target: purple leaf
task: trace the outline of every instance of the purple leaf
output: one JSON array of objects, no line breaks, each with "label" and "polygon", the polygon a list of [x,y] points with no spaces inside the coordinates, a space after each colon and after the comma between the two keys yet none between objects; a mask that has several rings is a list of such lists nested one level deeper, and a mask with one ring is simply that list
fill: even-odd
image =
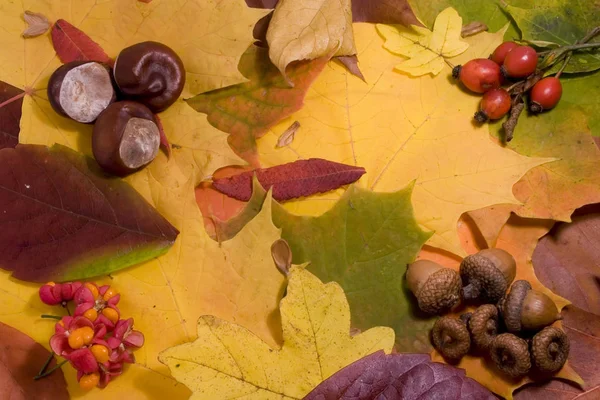
[{"label": "purple leaf", "polygon": [[23,98],[25,94],[24,90],[19,89],[4,82],[0,81],[0,149],[5,148],[13,148],[18,144],[20,128],[20,123]]},{"label": "purple leaf", "polygon": [[495,396],[481,385],[474,380],[466,377],[464,370],[445,364],[431,362],[430,357],[424,354],[396,354],[386,355],[383,351],[379,351],[351,364],[324,381],[305,397],[304,400],[370,400],[374,399],[389,400],[410,400],[414,399],[441,400],[467,399],[472,400],[496,400]]},{"label": "purple leaf", "polygon": [[120,179],[106,177],[100,171],[95,162],[63,146],[56,145],[51,148],[35,145],[19,145],[14,149],[8,148],[0,150],[0,168],[4,171],[0,175],[0,266],[13,272],[14,278],[37,282],[74,280],[101,275],[139,263],[165,253],[174,242],[179,232],[130,186]]}]

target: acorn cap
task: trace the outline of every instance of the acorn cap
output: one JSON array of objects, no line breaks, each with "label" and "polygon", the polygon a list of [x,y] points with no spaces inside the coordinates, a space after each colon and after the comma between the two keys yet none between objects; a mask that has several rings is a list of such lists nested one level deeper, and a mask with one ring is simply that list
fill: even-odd
[{"label": "acorn cap", "polygon": [[447,316],[445,316],[438,319],[435,323],[432,330],[432,340],[435,348],[447,359],[455,361],[460,359],[467,354],[470,348],[470,336],[465,324],[459,319]]},{"label": "acorn cap", "polygon": [[424,284],[422,284],[416,295],[420,309],[425,312],[431,314],[438,314],[453,307],[459,303],[461,298],[461,290],[462,286],[460,277],[456,271],[448,268],[442,268],[430,275]]},{"label": "acorn cap", "polygon": [[490,346],[490,355],[495,364],[500,371],[512,378],[518,378],[527,374],[531,367],[530,355],[527,342],[511,333],[503,333],[495,337]]},{"label": "acorn cap", "polygon": [[555,327],[546,327],[534,336],[531,345],[531,351],[534,364],[537,370],[543,373],[554,373],[559,371],[563,366],[567,360],[570,348],[570,343],[568,338],[564,331]]},{"label": "acorn cap", "polygon": [[485,249],[475,254],[465,257],[461,263],[460,268],[460,274],[464,285],[463,292],[463,297],[468,300],[477,299],[483,302],[494,303],[498,301],[505,293],[508,287],[514,278],[516,273],[516,263],[513,257],[505,251],[500,249]]},{"label": "acorn cap", "polygon": [[468,323],[469,330],[471,333],[471,338],[476,347],[483,351],[489,349],[493,340],[498,332],[498,309],[493,304],[486,304],[477,308],[473,313]]},{"label": "acorn cap", "polygon": [[514,282],[509,293],[504,300],[502,313],[504,321],[508,331],[513,332],[519,332],[522,328],[521,322],[522,304],[527,294],[532,288],[529,282],[525,280],[519,280]]}]

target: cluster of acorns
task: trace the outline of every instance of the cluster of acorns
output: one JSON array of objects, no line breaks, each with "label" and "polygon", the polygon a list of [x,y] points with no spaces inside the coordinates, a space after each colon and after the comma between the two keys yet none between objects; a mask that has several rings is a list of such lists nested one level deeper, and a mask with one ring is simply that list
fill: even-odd
[{"label": "cluster of acorns", "polygon": [[92,148],[95,159],[104,170],[114,175],[123,176],[142,168],[153,160],[158,153],[160,142],[160,131],[154,114],[164,110],[174,103],[182,92],[185,82],[185,70],[180,57],[170,48],[163,44],[149,41],[136,44],[122,50],[116,59],[113,67],[95,61],[74,61],[59,67],[51,76],[47,90],[50,103],[55,111],[61,115],[82,123],[95,123],[92,138]]},{"label": "cluster of acorns", "polygon": [[[475,115],[475,119],[479,122],[485,122],[489,120],[496,120],[505,116],[510,110],[513,103],[511,96],[522,95],[522,91],[515,91],[501,88],[502,84],[526,79],[534,74],[538,65],[538,54],[534,48],[507,41],[497,47],[489,59],[474,59],[461,66],[455,66],[452,72],[453,77],[459,79],[464,86],[475,93],[483,93],[483,97],[480,103],[480,109]],[[562,95],[562,85],[557,77],[546,77],[533,84],[529,93],[529,110],[533,113],[537,113],[554,108],[558,103]],[[512,84],[511,89],[518,88]]]},{"label": "cluster of acorns", "polygon": [[74,316],[63,316],[55,326],[55,333],[50,340],[50,346],[55,354],[64,358],[77,370],[77,379],[81,388],[87,390],[97,387],[103,388],[113,379],[122,373],[124,364],[136,362],[132,351],[143,346],[144,338],[142,333],[133,329],[133,318],[122,319],[117,305],[121,296],[108,285],[100,286],[90,282],[83,283],[79,282],[59,283],[50,282],[42,286],[39,291],[40,299],[46,304],[67,306],[72,301],[75,305]]},{"label": "cluster of acorns", "polygon": [[472,350],[479,355],[491,357],[498,369],[511,378],[523,377],[532,369],[544,375],[557,373],[567,360],[570,346],[568,338],[562,330],[550,325],[561,318],[557,307],[547,295],[533,289],[527,280],[513,281],[516,275],[516,262],[508,252],[500,249],[487,249],[466,257],[461,263],[459,272],[427,260],[419,260],[410,265],[407,272],[407,285],[417,298],[420,309],[429,314],[440,315],[460,304],[462,300],[482,304],[472,312],[463,314],[458,318],[445,315],[436,321],[431,333],[433,345],[447,360],[455,363]]}]

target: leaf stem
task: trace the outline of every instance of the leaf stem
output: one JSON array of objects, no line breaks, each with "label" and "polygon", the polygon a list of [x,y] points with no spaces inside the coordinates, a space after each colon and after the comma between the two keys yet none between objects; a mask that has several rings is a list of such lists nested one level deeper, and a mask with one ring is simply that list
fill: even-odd
[{"label": "leaf stem", "polygon": [[[582,39],[575,44],[584,44],[588,42],[594,37],[599,34],[600,34],[600,27],[596,27],[591,31]],[[555,76],[556,78],[560,78],[561,75],[565,69],[569,62],[572,57],[573,53],[571,50],[567,55],[563,63],[563,64]]]},{"label": "leaf stem", "polygon": [[28,93],[29,92],[25,91],[24,92],[10,98],[1,103],[0,104],[0,108],[1,108],[13,102],[26,96]]},{"label": "leaf stem", "polygon": [[40,370],[37,375],[38,376],[42,375],[46,370],[48,366],[54,357],[54,353],[52,351],[44,364]]},{"label": "leaf stem", "polygon": [[56,370],[62,367],[62,366],[68,362],[68,360],[64,360],[64,361],[59,364],[58,364],[49,370],[43,373],[38,375],[33,378],[34,380],[38,380],[47,376],[54,372]]},{"label": "leaf stem", "polygon": [[61,320],[63,318],[60,316],[46,314],[42,314],[40,318],[51,319]]}]

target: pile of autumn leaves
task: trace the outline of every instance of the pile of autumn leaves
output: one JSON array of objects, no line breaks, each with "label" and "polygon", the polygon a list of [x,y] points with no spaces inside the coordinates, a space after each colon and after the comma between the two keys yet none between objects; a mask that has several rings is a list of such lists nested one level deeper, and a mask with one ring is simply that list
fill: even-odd
[{"label": "pile of autumn leaves", "polygon": [[[117,310],[117,319],[111,310],[116,310],[117,295],[112,294],[106,286],[98,287],[92,284],[65,284],[65,286],[53,285],[43,286],[41,294],[43,300],[49,304],[74,301],[77,306],[74,317],[65,317],[56,325],[55,334],[52,339],[52,347],[55,352],[69,360],[78,371],[78,377],[83,387],[88,388],[95,386],[104,386],[113,378],[121,372],[123,364],[132,361],[132,350],[140,344],[140,336],[137,332],[132,330],[133,321],[129,319],[123,320]],[[193,355],[206,364],[202,367],[208,374],[225,367],[212,363],[215,354],[208,351],[203,353],[202,342],[211,340],[213,332],[217,332],[227,339],[229,344],[239,342],[241,349],[257,359],[263,361],[267,360],[271,363],[251,364],[243,366],[249,368],[242,373],[245,383],[259,387],[266,384],[259,379],[252,381],[254,376],[251,372],[259,369],[266,365],[275,364],[279,362],[270,355],[272,349],[267,350],[263,343],[256,338],[248,339],[249,333],[241,328],[228,326],[225,322],[203,317],[199,322],[199,340],[188,345],[178,346],[164,352],[160,360],[168,364],[173,374],[179,381],[183,382],[196,391],[202,391],[206,388],[200,386],[198,371],[193,370],[189,363],[183,363],[176,360],[177,356],[170,360],[169,355],[174,354],[180,357],[192,357],[192,350],[196,351]],[[303,386],[304,392],[298,390],[294,393],[286,393],[293,397],[297,396],[302,397],[312,388],[316,386],[323,379],[363,356],[368,352],[361,348],[361,351],[353,351],[350,356],[339,357],[339,361],[336,357],[330,357],[336,362],[324,361],[324,363],[331,362],[325,370],[324,375],[317,378],[310,374],[306,374],[308,384]],[[321,49],[324,54],[333,54],[336,49],[335,56],[350,56],[357,52],[352,39],[352,29],[340,33],[345,38],[341,43],[337,41],[329,43],[333,48]],[[424,67],[425,73],[435,75],[445,68],[445,58],[452,57],[453,53],[448,48],[442,48],[438,54],[433,54],[434,58]],[[311,53],[298,56],[294,54],[273,61],[284,77],[291,80],[290,72],[295,60],[306,58],[314,58],[315,54]],[[272,48],[285,47],[279,40],[283,38],[272,32],[283,31],[289,29],[276,18],[271,34],[266,37],[272,43]],[[305,354],[306,349],[300,346],[291,350],[284,349],[278,354],[286,361],[287,365],[294,365],[298,360],[289,355],[295,351]],[[285,13],[286,9],[294,6],[293,1],[281,1],[276,12],[280,16]],[[286,325],[289,330],[291,325],[297,324],[305,320],[301,318],[293,319],[284,314],[284,332]],[[312,291],[306,291],[318,298],[320,293],[332,289],[314,284]],[[398,69],[404,72],[408,71],[415,71],[415,67],[409,60],[402,63],[402,67]],[[297,293],[290,286],[287,298],[288,302],[297,301]],[[296,272],[297,280],[303,279],[308,280],[307,275],[311,274],[304,270]],[[406,77],[396,73],[395,79],[381,80],[382,83],[390,84]],[[348,329],[341,329],[332,333],[338,337],[346,338]],[[378,348],[383,348],[387,351],[391,350],[390,336],[386,336],[386,345]],[[360,339],[356,337],[352,339],[355,343],[361,340],[368,342],[369,335],[365,335]],[[228,120],[214,117],[209,119],[212,124]],[[376,34],[369,38],[378,40],[371,40],[376,42],[376,46],[381,47],[381,42]],[[531,162],[526,169],[523,164],[522,169],[513,174],[520,176],[519,172],[523,172],[535,164]],[[223,350],[216,339],[211,348]],[[246,174],[244,184],[249,188],[250,177]],[[334,353],[345,354],[345,349],[336,348]],[[282,305],[281,309],[282,315],[291,309]],[[273,376],[278,376],[278,371],[274,370],[267,371]],[[460,215],[465,209],[453,210],[456,215]],[[251,353],[256,348],[263,350],[264,354],[258,351]],[[353,134],[360,135],[360,129],[356,129]],[[349,311],[348,315],[344,314],[349,326]],[[316,314],[320,312],[326,314],[322,309],[317,309]],[[302,374],[296,371],[294,378]],[[236,149],[237,154],[246,154]],[[425,29],[428,36],[432,32]],[[302,123],[310,119],[305,117]],[[415,178],[411,175],[407,181]],[[283,393],[284,389],[276,388]],[[405,97],[409,98],[408,90]],[[343,3],[349,7],[349,2]],[[340,326],[346,327],[346,322]],[[98,293],[94,293],[93,286]],[[338,303],[345,302],[338,299]],[[389,66],[390,73],[393,67]],[[397,108],[394,112],[400,113]],[[352,201],[349,206],[353,208]],[[390,43],[386,43],[389,49]],[[288,314],[296,314],[292,311]],[[292,340],[286,340],[287,344]],[[375,89],[374,94],[379,92]],[[192,107],[194,102],[190,101]],[[338,307],[344,309],[343,305]],[[451,13],[456,14],[452,9]],[[339,45],[339,49],[334,48]],[[228,96],[226,100],[231,100]],[[167,134],[174,133],[168,131]],[[136,321],[140,321],[136,316]],[[372,346],[369,350],[374,350]],[[445,16],[449,15],[446,11]],[[181,111],[178,107],[177,112]],[[470,115],[473,111],[469,110]],[[234,94],[231,98],[233,101]],[[416,99],[412,99],[416,103]],[[376,182],[371,189],[375,186]]]}]

